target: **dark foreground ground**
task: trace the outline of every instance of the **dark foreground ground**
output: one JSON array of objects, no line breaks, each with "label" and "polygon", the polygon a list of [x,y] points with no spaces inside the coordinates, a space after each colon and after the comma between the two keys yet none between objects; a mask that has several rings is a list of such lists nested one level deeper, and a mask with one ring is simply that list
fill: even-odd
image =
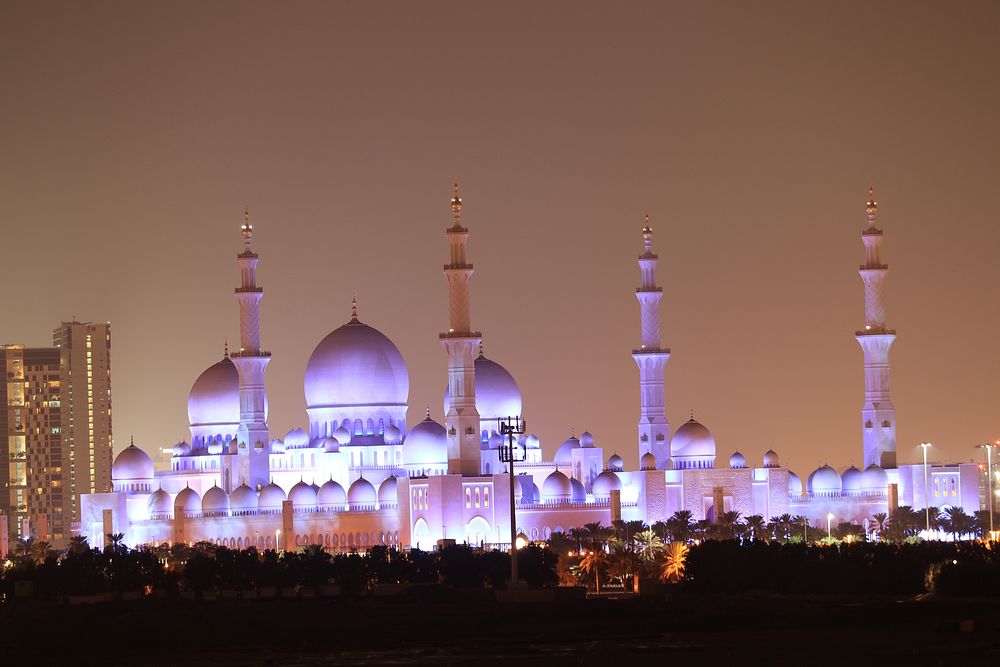
[{"label": "dark foreground ground", "polygon": [[431,591],[399,600],[223,600],[201,603],[190,600],[156,600],[73,606],[14,603],[0,607],[0,652],[6,665],[250,665],[433,664],[520,665],[633,664],[838,664],[1000,664],[1000,599],[881,598],[864,600],[836,598],[786,598],[749,594],[737,596],[676,595],[669,600],[593,599],[573,603],[514,606],[500,605],[481,597]]}]

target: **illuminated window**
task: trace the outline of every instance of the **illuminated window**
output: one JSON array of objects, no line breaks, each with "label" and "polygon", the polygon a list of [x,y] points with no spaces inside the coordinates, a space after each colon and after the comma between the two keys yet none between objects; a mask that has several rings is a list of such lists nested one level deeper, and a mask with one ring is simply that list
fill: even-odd
[{"label": "illuminated window", "polygon": [[475,505],[478,509],[481,505],[480,488],[476,486],[475,491]]},{"label": "illuminated window", "polygon": [[489,487],[485,487],[483,491],[483,495],[484,507],[488,508],[490,500],[490,491]]},{"label": "illuminated window", "polygon": [[471,489],[467,487],[466,487],[465,491],[466,501],[466,507],[469,508],[471,507]]}]

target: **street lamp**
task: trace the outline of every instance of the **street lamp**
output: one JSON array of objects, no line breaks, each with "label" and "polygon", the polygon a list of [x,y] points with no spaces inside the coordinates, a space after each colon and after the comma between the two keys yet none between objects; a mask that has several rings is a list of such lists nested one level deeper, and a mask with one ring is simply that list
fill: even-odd
[{"label": "street lamp", "polygon": [[927,454],[928,449],[931,447],[931,443],[926,442],[919,444],[923,452],[923,459],[925,495],[925,509],[926,531],[929,536],[930,530],[929,497],[929,486]]},{"label": "street lamp", "polygon": [[993,507],[994,503],[992,482],[993,478],[992,472],[991,453],[993,445],[989,443],[986,443],[981,445],[977,445],[977,448],[985,448],[987,456],[987,469],[988,491],[987,497],[988,501],[990,521],[990,534],[992,539],[994,532],[994,511]]},{"label": "street lamp", "polygon": [[832,539],[832,520],[834,519],[834,515],[832,512],[827,514],[828,534],[828,538]]}]

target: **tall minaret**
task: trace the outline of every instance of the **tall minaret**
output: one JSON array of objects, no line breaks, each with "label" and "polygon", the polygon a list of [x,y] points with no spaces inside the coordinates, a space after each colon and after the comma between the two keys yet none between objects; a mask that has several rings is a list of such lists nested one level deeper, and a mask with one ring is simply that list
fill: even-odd
[{"label": "tall minaret", "polygon": [[670,355],[670,349],[661,347],[660,313],[659,306],[662,295],[662,288],[656,285],[655,273],[659,257],[651,251],[653,233],[647,214],[642,232],[644,251],[638,258],[641,275],[641,286],[635,290],[640,305],[642,340],[641,348],[634,350],[632,355],[638,366],[640,374],[640,416],[638,424],[639,457],[649,451],[656,457],[657,469],[669,468],[669,424],[666,416],[664,390],[664,369]]},{"label": "tall minaret", "polygon": [[450,248],[450,262],[444,266],[444,273],[449,285],[450,325],[448,332],[439,335],[448,355],[449,403],[445,420],[448,443],[448,474],[481,475],[481,456],[480,417],[476,407],[474,359],[481,345],[481,333],[472,330],[470,320],[470,285],[474,266],[466,261],[466,247],[469,231],[461,225],[462,202],[456,182],[452,200],[453,224],[446,232]]},{"label": "tall minaret", "polygon": [[865,399],[862,411],[864,462],[866,467],[874,463],[884,468],[896,468],[896,428],[895,411],[890,398],[890,375],[889,352],[895,337],[895,331],[887,328],[883,295],[883,285],[888,269],[887,265],[881,263],[879,254],[883,233],[876,225],[877,203],[874,198],[874,191],[870,189],[866,208],[868,224],[862,235],[866,253],[866,263],[860,266],[860,274],[864,283],[866,322],[864,329],[856,332],[856,337],[863,350],[865,375]]},{"label": "tall minaret", "polygon": [[271,357],[270,353],[262,350],[260,346],[260,301],[264,292],[256,283],[256,268],[259,260],[258,256],[252,249],[253,228],[249,221],[249,215],[246,211],[242,232],[245,248],[237,257],[241,272],[241,286],[234,291],[240,308],[240,350],[229,355],[239,373],[240,425],[238,437],[239,477],[253,488],[259,489],[270,482],[269,457],[269,434],[266,422],[266,392],[264,382],[264,374]]}]

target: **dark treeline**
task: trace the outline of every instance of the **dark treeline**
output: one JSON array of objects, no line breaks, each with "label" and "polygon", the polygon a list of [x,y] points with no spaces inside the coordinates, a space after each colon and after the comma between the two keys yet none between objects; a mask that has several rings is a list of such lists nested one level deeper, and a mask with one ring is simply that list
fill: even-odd
[{"label": "dark treeline", "polygon": [[861,543],[829,545],[786,544],[758,542],[744,543],[712,540],[690,548],[682,587],[695,591],[730,592],[760,590],[786,594],[907,595],[931,592],[949,595],[1000,596],[1000,553],[991,543],[927,541],[908,543]]}]

